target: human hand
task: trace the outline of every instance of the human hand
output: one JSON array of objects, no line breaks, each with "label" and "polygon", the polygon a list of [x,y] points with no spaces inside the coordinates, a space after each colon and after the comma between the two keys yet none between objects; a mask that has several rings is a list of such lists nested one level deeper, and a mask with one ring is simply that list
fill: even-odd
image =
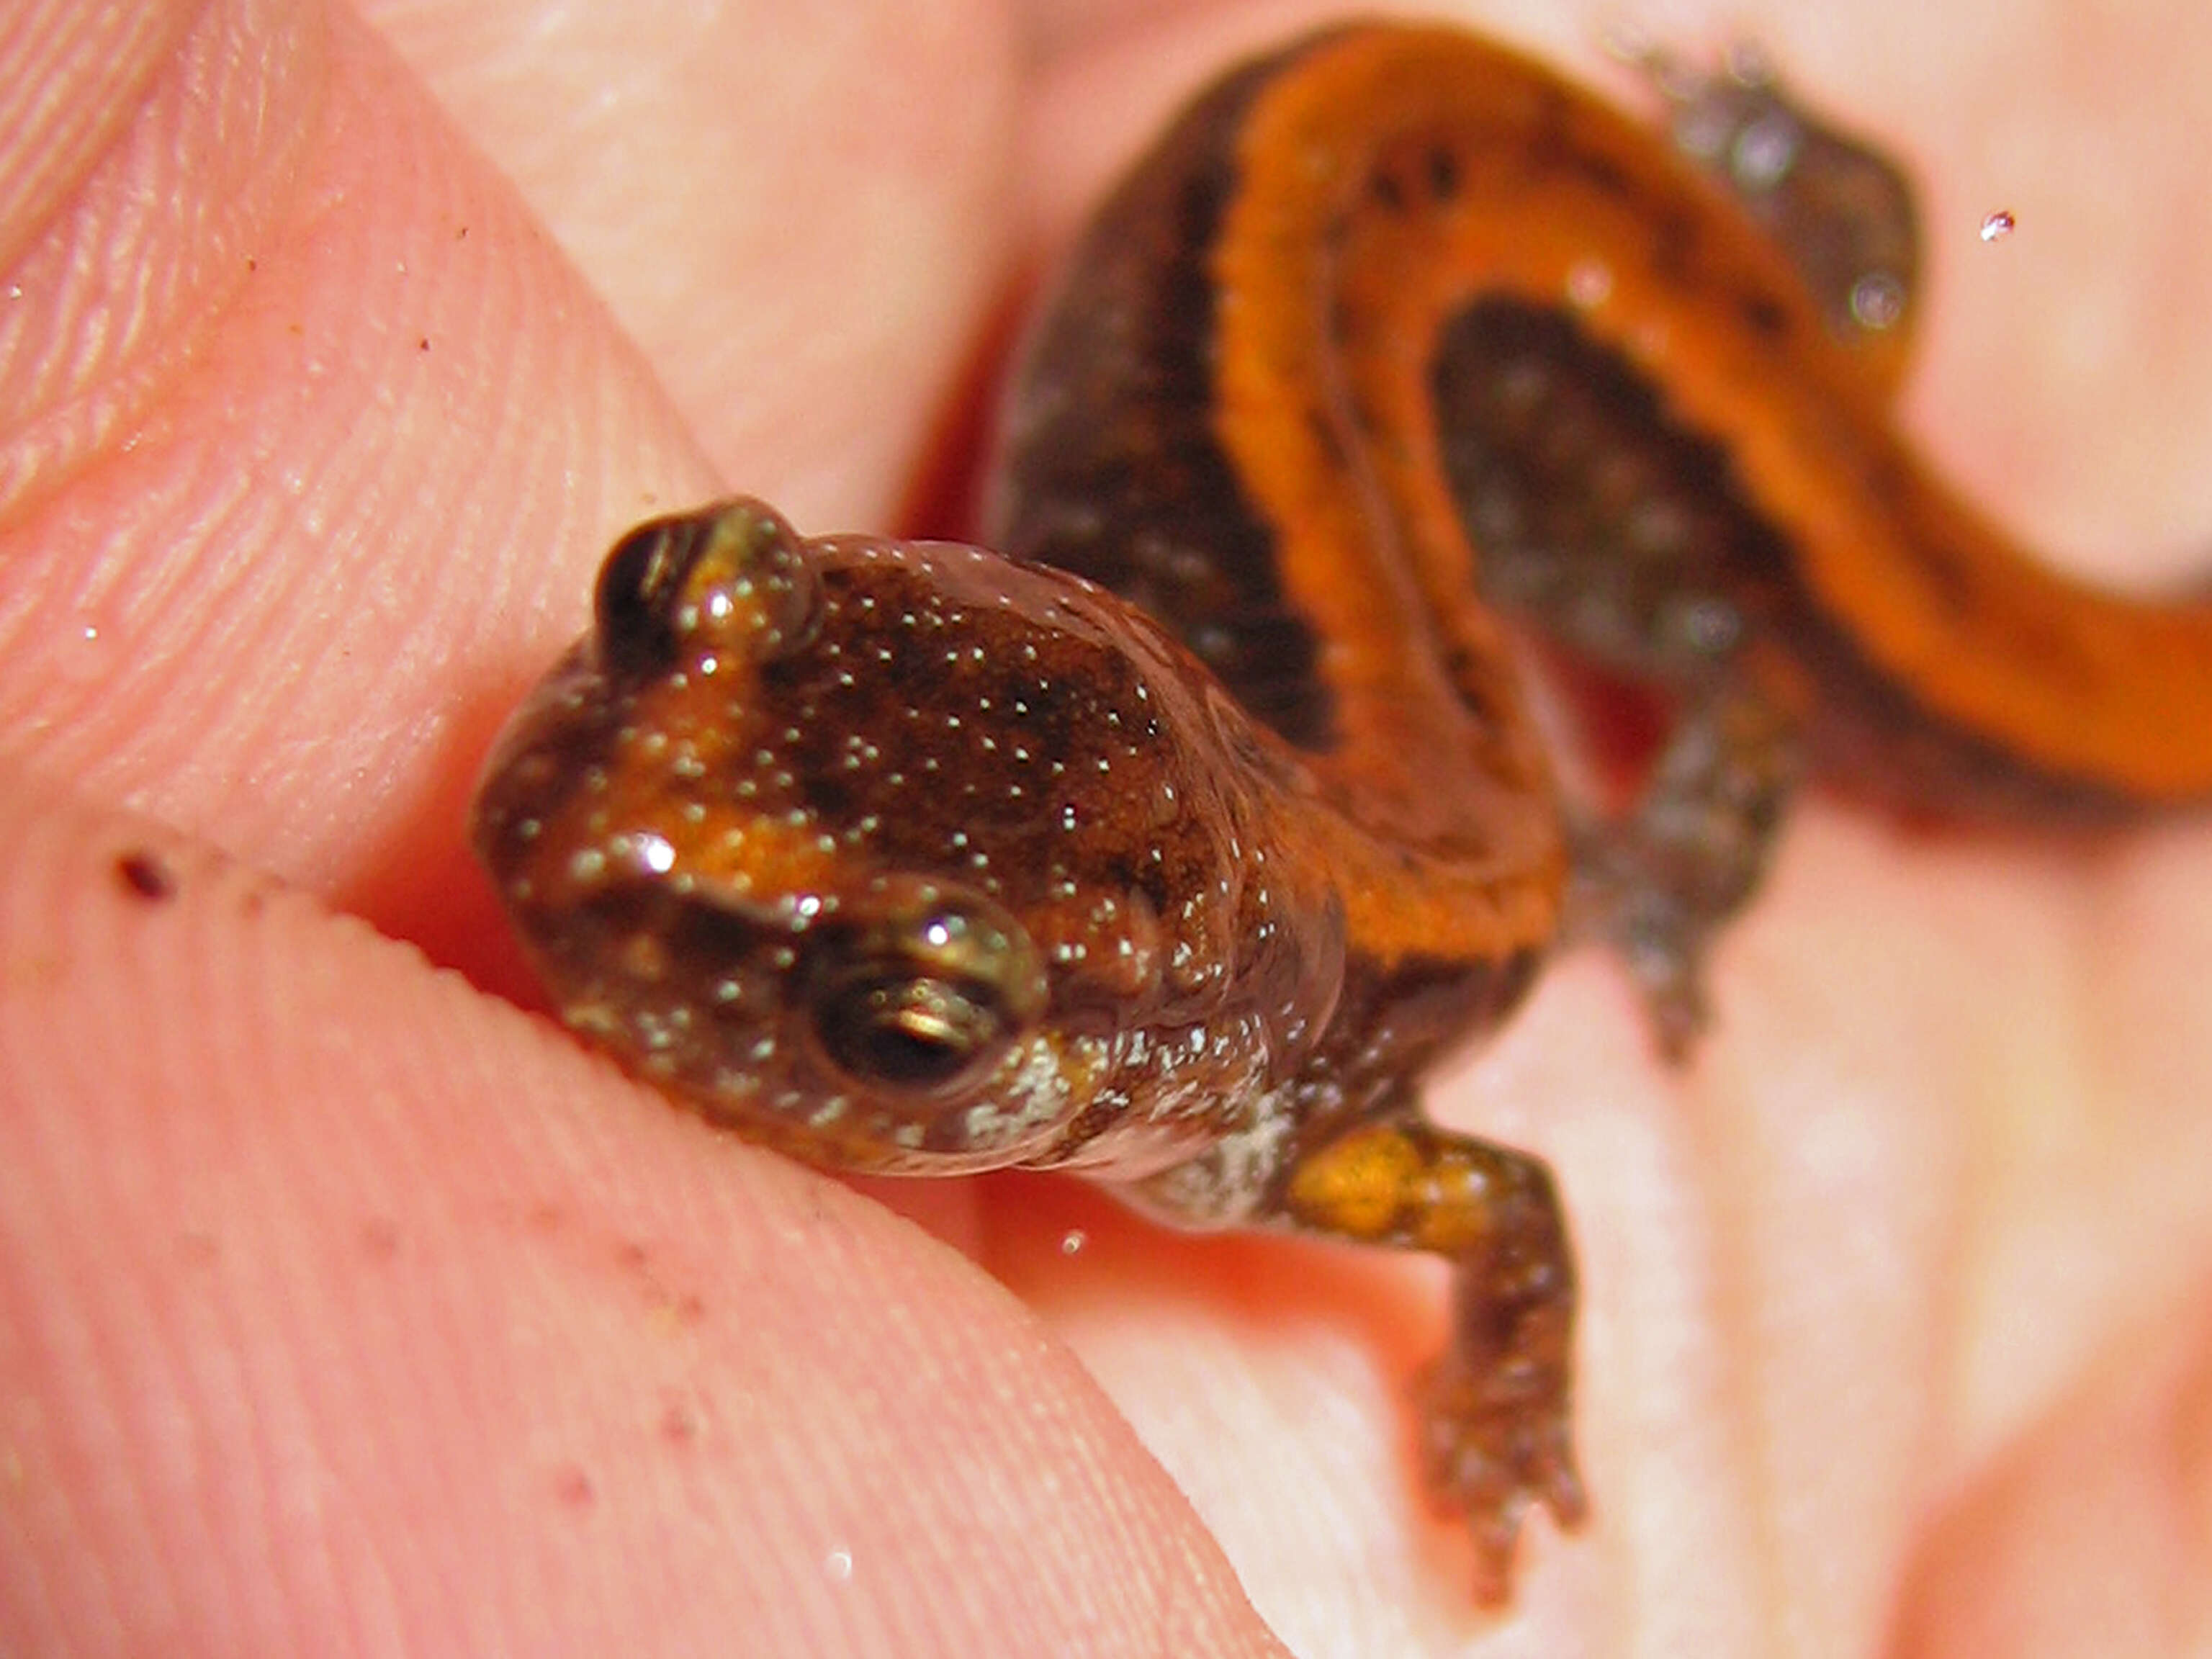
[{"label": "human hand", "polygon": [[[1277,1650],[1237,1586],[1299,1653],[1846,1650],[2168,1653],[2203,1640],[2206,1267],[2212,841],[2183,825],[2089,854],[1966,837],[1929,842],[1867,811],[1814,800],[1717,975],[1721,1030],[1686,1078],[1656,1072],[1614,966],[1570,957],[1502,1042],[1432,1093],[1437,1115],[1553,1159],[1577,1228],[1587,1294],[1579,1427],[1595,1518],[1572,1540],[1534,1527],[1514,1618],[1486,1624],[1465,1597],[1463,1545],[1413,1489],[1405,1387],[1442,1332],[1434,1269],[1295,1243],[1167,1237],[1054,1180],[846,1188],[707,1130],[501,1003],[530,995],[459,835],[473,769],[504,708],[580,625],[599,555],[629,521],[734,486],[763,493],[810,529],[886,526],[1017,258],[1066,224],[1180,89],[1315,13],[1032,17],[924,3],[820,15],[769,5],[715,19],[388,4],[375,13],[605,294],[635,347],[369,29],[301,3],[135,12],[28,6],[15,40],[85,42],[33,118],[1,122],[0,370],[0,1649],[238,1652],[334,1648],[911,1654]],[[2014,520],[2079,545],[2182,546],[2212,514],[2201,489],[2203,244],[2181,214],[2202,158],[2155,137],[2187,84],[2097,104],[2094,64],[2008,40],[2002,71],[1899,9],[1910,53],[1860,14],[1731,14],[1809,83],[1809,51],[1946,185],[1966,134],[2057,126],[2075,152],[2125,117],[2148,123],[2096,183],[2138,245],[2084,233],[2103,274],[2027,284],[2019,266],[2067,258],[2063,220],[2026,198],[2050,157],[1953,184],[1915,421]],[[1978,263],[1954,257],[1984,205],[2013,207],[2023,229]],[[1595,24],[1547,12],[1542,40],[1588,70]],[[2164,40],[2126,58],[2132,76],[2204,60]]]}]

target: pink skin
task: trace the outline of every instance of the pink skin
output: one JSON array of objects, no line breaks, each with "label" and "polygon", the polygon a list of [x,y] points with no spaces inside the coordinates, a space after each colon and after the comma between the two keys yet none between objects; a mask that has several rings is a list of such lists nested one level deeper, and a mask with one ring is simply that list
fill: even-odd
[{"label": "pink skin", "polygon": [[[680,40],[648,9],[387,3],[358,17],[274,0],[131,9],[136,38],[97,38],[76,0],[6,0],[0,37],[51,96],[0,83],[0,1652],[1012,1654],[2171,1654],[2211,1640],[2212,830],[2178,825],[2091,851],[1913,833],[1826,799],[1799,815],[1776,880],[1720,959],[1721,1031],[1688,1077],[1658,1073],[1613,964],[1569,958],[1505,1040],[1433,1092],[1438,1115],[1553,1158],[1571,1201],[1589,1291],[1580,1431],[1596,1518],[1575,1540],[1534,1527],[1515,1614],[1486,1625],[1465,1598],[1463,1546],[1413,1493],[1401,1388],[1441,1329],[1437,1275],[1425,1265],[1268,1240],[1192,1243],[1143,1228],[1071,1182],[1026,1178],[853,1189],[701,1128],[538,1023],[459,833],[474,765],[504,708],[578,626],[605,541],[642,514],[741,484],[816,526],[886,527],[995,301],[1181,88],[1312,11],[1058,4],[1024,23],[982,3],[746,7]],[[2002,46],[1938,39],[1941,8],[1729,7],[1796,73],[1925,159],[1941,275],[1911,418],[1985,499],[2117,574],[2189,568],[2212,520],[2203,216],[2212,160],[2185,132],[2212,27],[2176,0],[2132,34],[2054,6],[2008,10]],[[1532,3],[1489,15],[1589,71],[1598,15]],[[131,896],[116,860],[149,848],[179,880],[169,903]],[[2021,228],[1992,246],[1972,232],[1997,206]]]}]

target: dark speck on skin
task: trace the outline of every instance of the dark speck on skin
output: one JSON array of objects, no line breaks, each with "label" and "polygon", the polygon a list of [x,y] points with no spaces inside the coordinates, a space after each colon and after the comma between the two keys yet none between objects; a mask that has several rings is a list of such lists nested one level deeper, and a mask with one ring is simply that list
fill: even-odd
[{"label": "dark speck on skin", "polygon": [[154,903],[166,902],[174,896],[178,887],[174,873],[159,856],[144,848],[135,848],[118,855],[115,866],[116,875],[126,891],[136,897]]}]

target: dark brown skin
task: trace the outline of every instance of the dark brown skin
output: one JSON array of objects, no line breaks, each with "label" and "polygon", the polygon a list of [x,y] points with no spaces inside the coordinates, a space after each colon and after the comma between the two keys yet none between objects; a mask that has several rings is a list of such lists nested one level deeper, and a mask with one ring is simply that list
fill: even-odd
[{"label": "dark brown skin", "polygon": [[[1034,341],[1012,404],[993,541],[1010,552],[1098,579],[1157,615],[1168,634],[1087,586],[963,549],[799,538],[767,508],[743,501],[645,526],[616,550],[599,584],[598,627],[511,726],[478,802],[477,844],[568,1021],[719,1121],[832,1167],[920,1174],[1012,1165],[1081,1168],[1184,1225],[1265,1222],[1436,1252],[1458,1265],[1455,1341],[1429,1388],[1429,1483],[1474,1528],[1480,1600],[1504,1599],[1522,1514],[1534,1501],[1571,1525],[1584,1506],[1567,1438],[1575,1278],[1549,1175],[1534,1161],[1423,1121],[1409,1086],[1445,1047],[1496,1024],[1559,933],[1566,846],[1537,733],[1462,520],[1489,528],[1481,568],[1533,626],[1674,696],[1678,727],[1633,808],[1570,814],[1586,918],[1630,949],[1670,1052],[1696,1033],[1705,941],[1753,889],[1782,804],[1807,758],[1920,806],[2102,816],[2191,803],[2212,782],[2212,736],[2142,714],[2212,697],[2212,613],[2108,599],[2045,575],[1906,460],[1879,412],[1901,362],[1915,246],[1903,189],[1877,157],[1825,132],[1776,173],[1730,181],[1804,246],[1781,251],[1686,162],[1534,65],[1457,33],[1380,27],[1330,33],[1223,79],[1109,200]],[[1681,90],[1688,116],[1802,119],[1761,85]]]}]

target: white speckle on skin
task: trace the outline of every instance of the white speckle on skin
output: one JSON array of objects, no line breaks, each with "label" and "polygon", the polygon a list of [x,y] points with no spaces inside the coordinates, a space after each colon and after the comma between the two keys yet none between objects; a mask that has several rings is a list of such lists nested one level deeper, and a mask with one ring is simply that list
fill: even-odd
[{"label": "white speckle on skin", "polygon": [[1003,1070],[988,1095],[966,1108],[962,1114],[961,1141],[966,1149],[977,1153],[1018,1148],[1072,1116],[1077,1105],[1059,1054],[1049,1036],[1033,1036]]},{"label": "white speckle on skin", "polygon": [[1287,1085],[1264,1093],[1255,1100],[1244,1127],[1220,1135],[1200,1155],[1121,1190],[1133,1206],[1179,1225],[1206,1227],[1233,1225],[1250,1217],[1266,1196],[1281,1165],[1287,1140],[1298,1119]]}]

